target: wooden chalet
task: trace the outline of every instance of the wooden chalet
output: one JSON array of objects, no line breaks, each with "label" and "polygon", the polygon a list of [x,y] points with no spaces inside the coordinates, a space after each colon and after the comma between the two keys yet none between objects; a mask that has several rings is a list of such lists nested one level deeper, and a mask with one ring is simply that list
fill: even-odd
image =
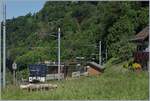
[{"label": "wooden chalet", "polygon": [[148,69],[149,57],[149,26],[146,27],[141,31],[135,35],[135,36],[132,40],[133,42],[137,44],[137,46],[136,50],[133,54],[134,58],[134,61],[140,63],[141,64],[143,69],[145,70],[146,69],[147,70]]}]

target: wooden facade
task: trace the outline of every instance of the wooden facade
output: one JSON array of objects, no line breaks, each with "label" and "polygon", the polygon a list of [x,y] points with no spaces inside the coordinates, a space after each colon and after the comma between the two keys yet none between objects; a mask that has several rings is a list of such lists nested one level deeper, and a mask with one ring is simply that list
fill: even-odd
[{"label": "wooden facade", "polygon": [[101,74],[101,71],[97,69],[91,67],[90,66],[87,70],[89,76],[95,76]]},{"label": "wooden facade", "polygon": [[147,70],[148,69],[149,55],[149,26],[146,27],[141,31],[138,33],[137,33],[135,37],[132,41],[137,44],[137,46],[136,50],[133,54],[134,58],[134,61],[141,64],[143,69],[145,70],[146,69]]}]

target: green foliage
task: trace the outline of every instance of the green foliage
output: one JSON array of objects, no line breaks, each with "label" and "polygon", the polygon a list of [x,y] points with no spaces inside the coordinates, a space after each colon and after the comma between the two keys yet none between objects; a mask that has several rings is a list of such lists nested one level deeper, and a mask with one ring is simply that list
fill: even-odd
[{"label": "green foliage", "polygon": [[138,63],[134,63],[133,62],[132,67],[134,70],[137,69],[141,69],[141,65]]},{"label": "green foliage", "polygon": [[7,69],[6,70],[6,84],[12,84],[13,82],[13,77],[12,72]]},{"label": "green foliage", "polygon": [[148,25],[148,23],[147,23],[149,20],[149,14],[146,12],[149,12],[149,10],[146,6],[145,8],[141,8],[137,13],[139,16],[137,20],[139,25],[138,27],[145,27],[143,26]]},{"label": "green foliage", "polygon": [[127,63],[123,65],[123,69],[124,68],[128,69],[129,65],[128,63]]},{"label": "green foliage", "polygon": [[29,70],[28,69],[28,68],[21,71],[20,72],[21,75],[19,76],[22,76],[23,79],[28,79],[29,75]]},{"label": "green foliage", "polygon": [[[46,60],[46,59],[54,61],[58,60],[57,59],[57,37],[52,37],[52,36],[57,36],[57,31],[59,26],[61,29],[61,58],[63,61],[75,59],[76,56],[83,56],[87,58],[92,57],[91,53],[98,54],[98,47],[92,47],[86,45],[97,45],[100,40],[102,41],[102,53],[104,53],[106,48],[108,48],[108,59],[113,57],[117,58],[122,61],[130,58],[135,47],[136,46],[128,41],[135,35],[135,34],[148,25],[148,10],[149,12],[148,6],[142,6],[142,3],[138,1],[136,2],[106,2],[102,1],[98,2],[99,1],[93,2],[69,2],[71,1],[65,2],[55,2],[47,1],[42,9],[37,13],[33,14],[29,13],[25,16],[22,16],[8,20],[7,21],[7,49],[10,54],[10,58],[17,61],[19,63],[23,63],[28,64]],[[41,49],[31,49],[34,47],[44,47]],[[98,58],[96,55],[96,61]]]},{"label": "green foliage", "polygon": [[35,50],[30,51],[25,54],[21,56],[19,56],[16,58],[16,62],[19,63],[25,64],[29,64],[37,62],[43,61],[48,59],[48,56],[46,56],[51,54],[47,54],[49,53],[44,49],[37,49]]},{"label": "green foliage", "polygon": [[141,64],[137,63],[132,60],[129,60],[127,63],[123,64],[123,68],[125,68],[131,70],[141,69]]},{"label": "green foliage", "polygon": [[132,45],[132,44],[128,42],[130,40],[131,36],[135,35],[132,33],[136,33],[134,31],[134,27],[132,23],[128,17],[127,16],[123,16],[125,17],[121,17],[109,30],[108,41],[108,46],[109,54],[111,54],[111,55],[116,57],[120,56],[120,58],[125,58],[129,59],[129,55],[130,57],[134,49],[134,45]]},{"label": "green foliage", "polygon": [[[115,67],[123,67],[118,65],[112,66],[112,63],[116,63],[118,60],[121,62],[129,59],[132,55],[132,53],[136,46],[129,41],[133,36],[149,24],[149,10],[148,6],[143,6],[141,1],[132,1],[134,2],[126,1],[98,1],[92,2],[82,1],[72,2],[74,1],[63,2],[51,1],[47,1],[42,9],[38,12],[34,14],[28,13],[26,16],[22,16],[15,18],[7,20],[7,35],[6,42],[8,57],[19,64],[23,64],[25,66],[20,66],[20,69],[25,69],[20,71],[24,78],[27,78],[28,74],[27,65],[33,63],[46,60],[57,61],[57,37],[52,37],[52,36],[57,36],[58,27],[62,28],[61,29],[61,61],[70,61],[74,60],[78,56],[83,56],[87,58],[91,58],[93,53],[98,55],[98,47],[94,47],[89,45],[98,45],[98,41],[102,41],[102,53],[104,53],[106,47],[108,50],[108,57],[110,60],[106,66],[106,67],[110,67],[102,77],[92,78],[94,77],[79,80],[67,81],[63,81],[59,84],[59,88],[55,91],[51,91],[47,93],[35,92],[30,93],[25,91],[22,91],[16,88],[11,87],[2,93],[2,98],[25,99],[91,99],[148,99],[148,75],[144,72],[138,75],[129,72],[128,74],[121,69]],[[9,73],[8,80],[11,76],[11,73]],[[98,56],[96,56],[96,61],[98,60]],[[127,68],[126,64],[123,66]],[[122,86],[126,87],[125,90]]]}]

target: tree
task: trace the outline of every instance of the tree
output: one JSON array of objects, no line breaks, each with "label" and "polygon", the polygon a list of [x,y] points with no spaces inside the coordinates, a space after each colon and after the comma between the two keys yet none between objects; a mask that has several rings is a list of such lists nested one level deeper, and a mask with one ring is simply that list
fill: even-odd
[{"label": "tree", "polygon": [[[129,43],[127,42],[131,39],[135,32],[134,31],[134,26],[131,21],[130,18],[126,17],[128,16],[123,16],[125,17],[122,17],[115,23],[114,24],[110,29],[109,27],[109,34],[107,38],[108,39],[107,43],[109,55],[112,57],[119,57],[123,58],[122,55],[125,51],[126,53],[127,54],[123,57],[126,58],[126,55],[129,55],[130,57],[131,50],[133,50]],[[118,54],[119,53],[121,54]]]},{"label": "tree", "polygon": [[[119,57],[123,60],[130,57],[135,45],[129,42],[130,38],[146,26],[148,25],[149,12],[148,6],[144,6],[140,1],[133,2],[123,1],[109,2],[104,1],[96,2],[88,2],[84,1],[80,2],[55,2],[47,1],[42,9],[38,12],[34,14],[28,13],[27,15],[7,20],[7,36],[6,40],[7,44],[7,50],[10,51],[10,58],[20,63],[24,64],[35,63],[39,61],[43,61],[47,59],[48,60],[57,61],[57,37],[54,38],[50,35],[57,35],[58,27],[61,27],[61,58],[63,61],[72,60],[77,56],[90,57],[92,53],[98,53],[98,48],[90,47],[85,46],[88,45],[98,45],[99,41],[102,41],[102,52],[104,53],[106,48],[108,48],[109,55],[108,53],[109,58],[115,57]],[[43,47],[43,49],[37,50],[38,49],[33,50],[32,47]]]}]

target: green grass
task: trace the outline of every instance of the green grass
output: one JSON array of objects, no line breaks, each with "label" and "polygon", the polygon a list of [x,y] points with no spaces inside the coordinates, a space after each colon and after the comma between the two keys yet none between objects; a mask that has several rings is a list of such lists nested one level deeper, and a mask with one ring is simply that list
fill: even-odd
[{"label": "green grass", "polygon": [[50,82],[58,85],[58,88],[54,90],[38,92],[29,92],[24,90],[20,90],[19,88],[11,86],[8,86],[2,93],[2,99],[41,99],[45,100],[45,99],[49,100],[60,99],[66,100],[67,99],[96,99],[94,100],[102,99],[100,100],[109,99],[113,100],[117,99],[121,99],[132,100],[130,99],[139,100],[144,100],[148,99],[149,94],[148,83],[148,72],[144,71],[138,74],[138,73],[133,72],[125,70],[122,68],[122,64],[117,64],[119,65],[114,65],[112,66],[108,65],[107,68],[103,74],[99,76],[93,77],[83,77],[79,79],[65,81],[60,81]]}]

